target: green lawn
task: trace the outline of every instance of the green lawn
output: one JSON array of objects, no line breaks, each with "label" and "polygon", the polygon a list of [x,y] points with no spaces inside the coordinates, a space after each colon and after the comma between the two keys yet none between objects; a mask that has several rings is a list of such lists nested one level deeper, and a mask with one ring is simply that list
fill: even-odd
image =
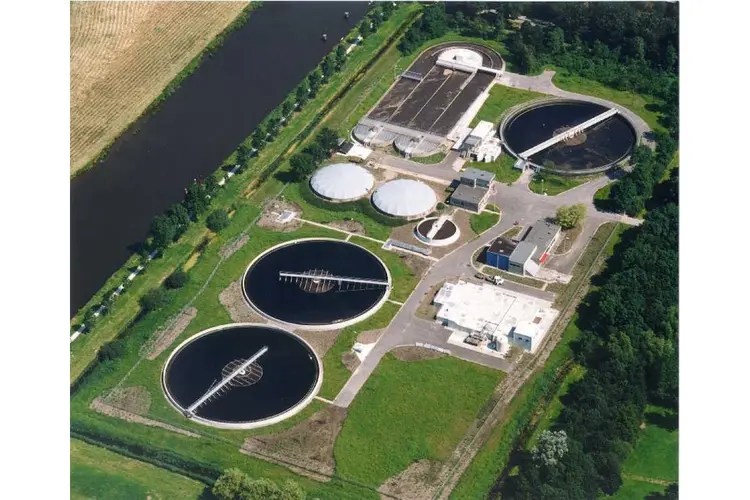
[{"label": "green lawn", "polygon": [[[392,283],[392,288],[389,298],[399,302],[405,302],[418,283],[420,278],[416,276],[410,267],[405,264],[401,254],[394,251],[383,250],[380,244],[364,238],[353,236],[349,241],[357,244],[366,248],[379,257],[386,265],[391,273]],[[421,257],[414,257],[418,259]]]},{"label": "green lawn", "polygon": [[488,212],[484,212],[479,214],[472,214],[470,220],[470,224],[473,231],[478,234],[481,234],[486,231],[493,226],[499,221],[499,217],[496,213]]},{"label": "green lawn", "polygon": [[413,462],[422,459],[447,460],[476,415],[487,401],[504,373],[450,357],[414,362],[403,362],[388,354],[382,360],[353,403],[335,446],[337,470],[343,477],[375,486],[408,467]]},{"label": "green lawn", "polygon": [[447,155],[447,153],[443,151],[424,157],[411,157],[410,160],[418,163],[430,165],[437,164],[443,161]]},{"label": "green lawn", "polygon": [[506,183],[511,183],[517,180],[523,171],[513,168],[516,159],[505,152],[494,162],[469,162],[465,164],[465,167],[470,167],[495,173],[497,182]]},{"label": "green lawn", "polygon": [[548,196],[554,196],[591,180],[591,177],[573,176],[565,176],[549,173],[545,173],[543,182],[539,180],[534,175],[528,187],[535,193],[542,195],[545,191]]},{"label": "green lawn", "polygon": [[362,322],[343,329],[338,335],[334,344],[327,352],[323,359],[323,382],[319,394],[323,398],[333,400],[351,376],[351,372],[342,364],[342,355],[350,351],[354,344],[358,335],[362,332],[386,327],[399,310],[399,306],[391,303],[386,303],[374,315]]},{"label": "green lawn", "polygon": [[556,72],[552,82],[558,87],[564,90],[597,97],[611,101],[624,106],[640,116],[649,126],[653,131],[665,131],[664,127],[659,124],[658,120],[661,114],[647,108],[659,104],[659,100],[652,96],[637,94],[633,92],[622,91],[607,87],[598,82],[570,74],[567,70],[552,66]]},{"label": "green lawn", "polygon": [[669,481],[676,481],[678,477],[678,429],[671,430],[661,420],[669,421],[674,420],[676,425],[676,418],[673,412],[664,408],[649,405],[646,409],[646,428],[641,430],[639,438],[633,451],[627,459],[623,466],[623,473]]},{"label": "green lawn", "polygon": [[633,480],[627,478],[623,478],[623,483],[619,490],[612,496],[602,496],[601,499],[614,500],[644,500],[649,494],[661,493],[666,490],[666,486],[662,486],[655,484]]},{"label": "green lawn", "polygon": [[206,485],[175,473],[138,461],[75,439],[71,439],[70,493],[72,498],[79,499],[125,500],[153,498],[154,499],[197,499],[201,497]]},{"label": "green lawn", "polygon": [[489,96],[476,116],[472,121],[470,126],[474,126],[480,121],[488,121],[497,125],[504,112],[512,107],[527,101],[547,96],[541,93],[509,87],[502,85],[495,85],[491,88]]}]

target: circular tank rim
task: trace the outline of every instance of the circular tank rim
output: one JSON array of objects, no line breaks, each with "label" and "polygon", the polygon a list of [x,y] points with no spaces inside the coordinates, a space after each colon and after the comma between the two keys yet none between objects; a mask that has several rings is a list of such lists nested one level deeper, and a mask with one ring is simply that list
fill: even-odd
[{"label": "circular tank rim", "polygon": [[175,355],[181,351],[185,346],[204,336],[224,330],[241,327],[257,327],[275,330],[293,337],[307,347],[313,355],[318,369],[318,376],[315,384],[305,397],[292,407],[276,415],[260,420],[245,422],[225,422],[203,418],[196,415],[189,419],[210,427],[223,429],[244,430],[263,427],[277,423],[295,415],[310,404],[319,391],[323,381],[323,364],[318,355],[309,343],[299,335],[277,326],[260,323],[229,323],[208,328],[191,336],[178,345],[170,354],[163,366],[161,376],[161,382],[163,393],[168,402],[175,410],[184,415],[185,409],[180,406],[170,393],[167,384],[167,368]]},{"label": "circular tank rim", "polygon": [[[243,273],[241,280],[242,295],[247,305],[254,311],[262,317],[267,320],[292,329],[299,329],[311,331],[325,331],[339,329],[347,327],[366,319],[376,313],[383,305],[389,297],[392,285],[392,277],[388,266],[375,254],[366,248],[348,241],[325,237],[311,237],[309,238],[301,238],[280,243],[267,249],[254,258]],[[269,253],[285,246],[310,241],[329,241],[350,244],[355,246],[371,254],[382,265],[385,270],[388,283],[388,286],[382,298],[366,311],[359,315],[341,322],[316,325],[299,324],[283,321],[268,314],[258,308],[247,295],[244,284],[247,274],[257,261]]]},{"label": "circular tank rim", "polygon": [[[521,104],[508,109],[502,119],[498,128],[498,133],[504,150],[516,159],[521,159],[519,155],[514,150],[509,147],[505,137],[505,131],[510,121],[518,116],[525,111],[546,105],[567,103],[586,103],[605,107],[599,103],[582,99],[550,97],[542,97]],[[605,165],[588,169],[580,170],[563,170],[547,167],[525,160],[529,164],[537,169],[568,176],[587,175],[597,173],[602,173],[612,168],[617,164],[629,158],[633,151],[640,143],[640,139],[635,126],[632,122],[624,113],[618,112],[618,115],[623,118],[632,132],[635,139],[634,143],[630,151],[618,159]],[[613,103],[609,103],[611,107],[618,108]]]},{"label": "circular tank rim", "polygon": [[419,241],[428,245],[437,247],[448,246],[456,242],[460,237],[461,231],[457,224],[449,218],[447,222],[449,222],[453,224],[456,230],[450,237],[440,240],[431,240],[424,236],[418,231],[418,227],[423,223],[432,219],[438,220],[440,217],[426,217],[414,225],[414,232],[415,236]]}]

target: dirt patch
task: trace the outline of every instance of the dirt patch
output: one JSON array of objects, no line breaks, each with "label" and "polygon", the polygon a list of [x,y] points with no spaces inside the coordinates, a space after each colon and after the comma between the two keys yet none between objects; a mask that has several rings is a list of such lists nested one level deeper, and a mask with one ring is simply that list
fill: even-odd
[{"label": "dirt patch", "polygon": [[91,403],[90,408],[102,414],[120,419],[129,422],[139,423],[151,427],[157,427],[191,437],[200,438],[199,434],[167,424],[147,418],[141,416],[115,407],[103,401],[102,398],[97,398]]},{"label": "dirt patch", "polygon": [[309,343],[317,355],[322,359],[330,348],[335,342],[340,330],[324,331],[294,330],[294,333],[302,338]]},{"label": "dirt patch", "polygon": [[339,221],[333,221],[327,224],[329,226],[333,228],[357,234],[366,234],[365,228],[361,222],[353,220],[341,220]]},{"label": "dirt patch", "polygon": [[444,357],[446,354],[422,347],[412,346],[406,346],[404,347],[398,347],[392,350],[391,353],[397,360],[409,362],[428,360]]},{"label": "dirt patch", "polygon": [[114,391],[107,396],[107,403],[125,411],[138,415],[143,415],[147,414],[150,408],[151,398],[149,391],[143,386],[136,386],[119,389]]},{"label": "dirt patch", "polygon": [[376,329],[364,331],[359,333],[355,341],[364,344],[368,344],[375,343],[379,338],[385,329],[381,327],[380,329]]},{"label": "dirt patch", "polygon": [[236,240],[229,242],[223,246],[219,253],[222,258],[226,259],[228,258],[242,248],[249,240],[249,235],[245,234]]},{"label": "dirt patch", "polygon": [[420,460],[413,463],[403,471],[397,475],[390,478],[377,490],[382,493],[391,495],[403,500],[420,500],[433,497],[437,491],[439,484],[436,480],[438,479],[439,473],[443,466],[440,462],[428,460]]},{"label": "dirt patch", "polygon": [[431,265],[432,261],[417,256],[412,254],[399,254],[400,258],[404,263],[414,274],[416,276],[420,278],[423,277]]},{"label": "dirt patch", "polygon": [[219,294],[219,302],[224,306],[233,322],[241,323],[245,322],[254,323],[266,323],[263,318],[252,310],[245,300],[239,279],[233,282]]},{"label": "dirt patch", "polygon": [[561,231],[561,237],[552,254],[556,256],[563,255],[572,250],[574,244],[577,239],[582,233],[584,228],[583,224],[581,224],[571,229]]},{"label": "dirt patch", "polygon": [[436,316],[439,309],[435,304],[434,306],[433,301],[436,295],[445,282],[446,281],[441,281],[432,287],[423,297],[415,314],[418,317],[432,321],[436,319]]},{"label": "dirt patch", "polygon": [[296,212],[297,216],[302,216],[302,208],[291,202],[281,199],[274,199],[266,205],[257,223],[258,227],[278,232],[291,232],[300,228],[304,223],[297,218],[285,223],[280,223],[276,220],[280,214],[285,211],[291,211]]},{"label": "dirt patch", "polygon": [[161,92],[164,87],[222,30],[242,11],[246,4],[238,2],[74,2],[70,4],[70,169],[71,173],[82,167],[142,112]]},{"label": "dirt patch", "polygon": [[349,351],[342,354],[341,359],[342,363],[347,369],[351,374],[358,368],[361,363],[358,357],[354,352]]},{"label": "dirt patch", "polygon": [[143,345],[143,352],[147,353],[146,358],[150,360],[154,360],[166,350],[185,330],[190,323],[196,316],[198,312],[196,308],[191,307],[186,310],[182,310],[171,324],[165,329],[157,331],[149,342]]},{"label": "dirt patch", "polygon": [[187,271],[191,269],[197,262],[202,253],[203,252],[193,252],[183,266],[183,271]]},{"label": "dirt patch", "polygon": [[347,413],[346,409],[331,405],[315,413],[308,419],[285,431],[269,435],[251,436],[245,442],[240,451],[252,455],[257,455],[265,459],[271,458],[283,463],[291,468],[295,472],[324,481],[330,480],[330,478],[319,474],[331,475],[335,469],[335,462],[333,452],[335,442]]}]

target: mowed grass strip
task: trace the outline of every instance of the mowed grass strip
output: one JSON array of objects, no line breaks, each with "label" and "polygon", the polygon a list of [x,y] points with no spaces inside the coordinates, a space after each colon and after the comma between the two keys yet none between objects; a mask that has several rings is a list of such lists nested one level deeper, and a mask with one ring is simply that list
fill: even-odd
[{"label": "mowed grass strip", "polygon": [[200,499],[207,485],[143,462],[137,461],[72,438],[70,442],[71,458],[71,498],[95,498],[111,500],[129,500],[138,498],[169,499]]},{"label": "mowed grass strip", "polygon": [[677,416],[673,411],[662,407],[648,405],[646,409],[646,427],[640,430],[640,435],[636,444],[623,466],[623,473],[667,481],[676,481],[678,477],[678,442],[679,432],[677,428]]},{"label": "mowed grass strip", "polygon": [[594,177],[588,176],[584,177],[580,176],[567,176],[545,173],[543,182],[534,176],[529,184],[529,189],[536,194],[542,194],[546,193],[549,196],[555,196],[591,180]]},{"label": "mowed grass strip", "polygon": [[490,212],[484,212],[479,214],[472,214],[470,220],[470,225],[473,231],[478,234],[482,234],[493,226],[498,223],[499,219],[500,218],[498,214]]},{"label": "mowed grass strip", "polygon": [[389,353],[382,360],[353,403],[335,446],[337,472],[346,478],[377,486],[418,460],[427,459],[443,461],[448,458],[479,411],[487,401],[504,374],[500,372],[451,357],[413,362],[402,362]]},{"label": "mowed grass strip", "polygon": [[490,90],[489,96],[470,125],[473,127],[481,121],[488,121],[497,125],[505,112],[512,107],[531,100],[544,97],[549,97],[544,94],[526,90],[509,87],[500,84],[496,84]]},{"label": "mowed grass strip", "polygon": [[651,495],[664,492],[667,487],[656,484],[639,481],[627,478],[623,478],[623,483],[619,490],[613,495],[600,497],[601,499],[616,500],[642,500],[647,499]]}]

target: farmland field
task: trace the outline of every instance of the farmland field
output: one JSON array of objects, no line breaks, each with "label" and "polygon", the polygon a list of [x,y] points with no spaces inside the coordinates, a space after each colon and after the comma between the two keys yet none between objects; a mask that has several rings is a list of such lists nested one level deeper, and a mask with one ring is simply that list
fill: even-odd
[{"label": "farmland field", "polygon": [[71,174],[80,169],[133,121],[161,92],[168,83],[218,34],[240,14],[247,2],[130,2],[72,2],[70,8],[70,170]]}]

